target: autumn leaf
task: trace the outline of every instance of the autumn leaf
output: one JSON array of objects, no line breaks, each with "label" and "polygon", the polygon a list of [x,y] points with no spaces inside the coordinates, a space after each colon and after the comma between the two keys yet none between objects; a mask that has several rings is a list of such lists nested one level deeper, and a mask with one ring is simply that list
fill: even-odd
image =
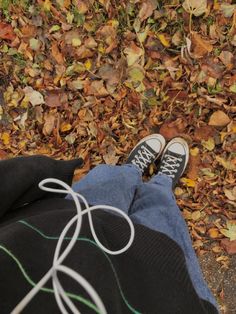
[{"label": "autumn leaf", "polygon": [[145,20],[153,14],[153,12],[157,7],[158,0],[143,0],[141,6],[138,16],[142,22],[143,21]]},{"label": "autumn leaf", "polygon": [[51,135],[52,132],[54,128],[55,124],[55,114],[50,113],[44,116],[45,123],[44,121],[43,131],[42,129],[42,131],[45,136]]},{"label": "autumn leaf", "polygon": [[207,0],[185,0],[183,4],[183,7],[185,10],[187,12],[198,17],[199,16],[206,12],[207,8]]},{"label": "autumn leaf", "polygon": [[12,41],[14,40],[16,36],[11,25],[9,24],[4,23],[0,22],[0,38],[3,39]]},{"label": "autumn leaf", "polygon": [[223,111],[219,110],[217,111],[216,111],[210,116],[209,123],[208,123],[210,126],[223,127],[230,123],[230,119]]},{"label": "autumn leaf", "polygon": [[35,90],[30,86],[28,86],[24,88],[24,90],[25,94],[29,101],[33,106],[37,106],[38,105],[43,104],[45,103],[43,95],[39,92]]},{"label": "autumn leaf", "polygon": [[200,57],[200,58],[211,52],[213,50],[213,46],[212,45],[209,41],[210,40],[203,39],[198,33],[194,32],[192,32],[192,36],[191,36],[193,47],[193,52],[196,57]]},{"label": "autumn leaf", "polygon": [[58,107],[65,106],[67,104],[68,100],[66,93],[60,90],[51,90],[46,93],[45,102],[46,105],[50,107]]},{"label": "autumn leaf", "polygon": [[143,54],[143,50],[137,46],[133,41],[130,46],[130,47],[125,48],[124,52],[127,56],[127,60],[128,66],[131,66],[138,61]]},{"label": "autumn leaf", "polygon": [[221,241],[221,245],[225,250],[228,254],[233,255],[231,254],[236,254],[236,240],[231,241],[228,239],[224,239],[222,240]]},{"label": "autumn leaf", "polygon": [[230,239],[230,241],[236,240],[236,223],[234,222],[227,221],[226,225],[227,227],[227,229],[220,229],[220,232],[224,235]]},{"label": "autumn leaf", "polygon": [[64,58],[60,51],[59,52],[58,46],[56,42],[53,42],[51,48],[52,55],[54,59],[55,59],[58,64],[64,64]]}]

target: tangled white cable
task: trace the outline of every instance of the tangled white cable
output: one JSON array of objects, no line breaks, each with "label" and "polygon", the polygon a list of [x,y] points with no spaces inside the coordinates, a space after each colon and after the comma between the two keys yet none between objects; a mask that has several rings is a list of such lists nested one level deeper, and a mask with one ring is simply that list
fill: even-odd
[{"label": "tangled white cable", "polygon": [[[134,239],[134,235],[135,233],[133,223],[127,215],[119,209],[111,206],[103,205],[89,206],[85,198],[78,193],[74,192],[70,186],[58,179],[49,178],[41,181],[39,184],[39,188],[45,191],[56,193],[70,194],[75,202],[77,213],[67,224],[61,233],[54,253],[53,266],[33,288],[18,304],[12,311],[11,314],[19,314],[52,276],[54,295],[58,306],[62,314],[69,314],[64,305],[65,303],[73,314],[80,314],[80,312],[71,300],[67,295],[60,282],[56,273],[60,271],[75,279],[86,291],[93,301],[101,314],[105,314],[107,313],[104,305],[101,299],[95,290],[84,277],[83,277],[78,273],[62,264],[67,255],[68,255],[75,244],[80,233],[82,222],[82,217],[84,214],[88,214],[90,229],[95,241],[100,248],[107,253],[113,255],[117,255],[123,253],[131,246]],[[96,209],[104,209],[113,211],[123,216],[129,224],[131,233],[130,238],[126,246],[119,250],[115,251],[111,251],[102,245],[97,236],[94,229],[91,211]],[[62,243],[68,231],[76,221],[76,225],[73,236],[64,250],[60,255]],[[51,188],[44,186],[49,183],[55,183],[64,188],[65,189],[59,189]],[[85,209],[82,211],[79,199],[85,204]]]}]

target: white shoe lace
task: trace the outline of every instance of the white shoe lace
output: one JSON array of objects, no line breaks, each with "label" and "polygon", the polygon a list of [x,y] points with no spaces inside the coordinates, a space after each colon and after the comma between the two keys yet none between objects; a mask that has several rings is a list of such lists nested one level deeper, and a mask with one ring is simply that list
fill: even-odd
[{"label": "white shoe lace", "polygon": [[137,153],[132,161],[132,164],[136,165],[139,169],[143,172],[155,157],[155,155],[150,151],[143,145],[142,145],[140,149]]},{"label": "white shoe lace", "polygon": [[179,158],[175,156],[167,154],[166,153],[164,159],[162,160],[162,164],[159,172],[165,174],[170,177],[173,178],[175,177],[175,173],[179,172],[177,168],[181,165],[180,164],[179,162],[182,162],[182,158],[180,156]]}]

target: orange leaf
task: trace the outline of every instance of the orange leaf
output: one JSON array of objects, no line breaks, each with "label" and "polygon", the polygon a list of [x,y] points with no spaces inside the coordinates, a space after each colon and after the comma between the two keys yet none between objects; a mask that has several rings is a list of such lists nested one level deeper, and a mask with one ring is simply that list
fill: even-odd
[{"label": "orange leaf", "polygon": [[202,57],[208,53],[210,53],[213,49],[213,47],[211,43],[209,43],[209,40],[206,40],[204,39],[199,35],[195,32],[194,33],[193,31],[192,36],[193,52],[196,57]]},{"label": "orange leaf", "polygon": [[223,111],[219,110],[215,112],[211,115],[211,116],[208,124],[212,126],[221,127],[225,126],[230,123],[230,119]]},{"label": "orange leaf", "polygon": [[0,38],[13,41],[14,40],[16,36],[11,25],[9,24],[4,23],[0,23]]},{"label": "orange leaf", "polygon": [[58,64],[64,64],[64,58],[60,51],[59,50],[58,46],[56,42],[52,43],[51,49],[53,58],[55,59]]}]

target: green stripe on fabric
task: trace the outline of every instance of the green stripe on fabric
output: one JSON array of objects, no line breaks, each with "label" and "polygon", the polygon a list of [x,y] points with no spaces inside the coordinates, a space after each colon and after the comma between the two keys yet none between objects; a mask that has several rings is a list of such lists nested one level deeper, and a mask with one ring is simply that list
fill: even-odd
[{"label": "green stripe on fabric", "polygon": [[[135,309],[130,305],[123,292],[118,275],[112,262],[108,255],[98,246],[96,242],[88,238],[84,237],[80,237],[76,240],[87,242],[93,245],[101,251],[108,261],[114,274],[119,290],[121,296],[128,309],[134,314],[142,314],[142,313]],[[41,230],[34,226],[23,220],[18,221],[18,222],[30,228],[36,232],[44,238],[50,240],[58,240],[59,238],[60,237],[54,236],[49,236],[44,234]],[[71,237],[66,237],[63,239],[67,240],[71,240]]]}]

